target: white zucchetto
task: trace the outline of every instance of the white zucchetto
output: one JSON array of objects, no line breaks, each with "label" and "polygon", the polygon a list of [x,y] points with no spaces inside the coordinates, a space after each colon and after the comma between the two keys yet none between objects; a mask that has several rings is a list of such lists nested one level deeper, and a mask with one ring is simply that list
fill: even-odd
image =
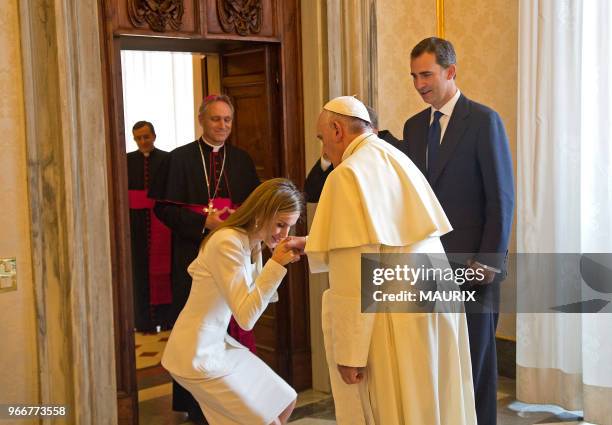
[{"label": "white zucchetto", "polygon": [[341,115],[355,117],[365,121],[371,124],[371,120],[367,109],[363,103],[353,96],[341,96],[333,99],[326,103],[323,108],[325,110],[336,113]]}]

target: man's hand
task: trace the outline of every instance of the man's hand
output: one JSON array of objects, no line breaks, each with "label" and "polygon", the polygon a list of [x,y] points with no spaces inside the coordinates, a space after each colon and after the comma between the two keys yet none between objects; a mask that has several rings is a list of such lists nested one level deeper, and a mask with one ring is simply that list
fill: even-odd
[{"label": "man's hand", "polygon": [[300,255],[298,251],[289,247],[287,238],[285,238],[274,248],[273,253],[271,258],[282,266],[286,266],[287,264],[296,262],[300,260]]},{"label": "man's hand", "polygon": [[[475,276],[473,281],[477,284],[482,285],[487,285],[493,282],[497,273],[491,270],[488,270],[484,268],[477,262],[471,259],[467,262],[470,269],[474,270]],[[484,276],[484,279],[479,279],[479,276]]]},{"label": "man's hand", "polygon": [[206,229],[213,230],[217,228],[224,220],[221,219],[221,216],[227,213],[231,214],[236,211],[226,206],[222,209],[218,210],[214,210],[208,214],[206,219],[205,226]]},{"label": "man's hand", "polygon": [[301,255],[303,255],[306,242],[306,237],[290,236],[289,236],[284,240],[287,241],[287,247],[288,247],[295,250]]},{"label": "man's hand", "polygon": [[363,368],[351,367],[349,366],[337,365],[340,374],[343,380],[347,384],[355,384],[361,382],[363,379]]}]

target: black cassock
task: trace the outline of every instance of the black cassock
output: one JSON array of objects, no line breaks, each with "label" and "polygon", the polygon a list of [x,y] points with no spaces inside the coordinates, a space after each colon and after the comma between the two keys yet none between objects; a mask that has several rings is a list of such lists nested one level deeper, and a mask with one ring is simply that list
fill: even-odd
[{"label": "black cassock", "polygon": [[[187,271],[188,266],[197,256],[201,242],[209,232],[204,228],[206,216],[193,211],[200,210],[208,204],[209,198],[200,147],[203,151],[209,180],[211,197],[213,197],[220,176],[219,188],[215,197],[230,198],[233,204],[240,205],[260,183],[254,164],[248,153],[239,148],[226,144],[215,154],[210,146],[200,139],[191,143],[174,149],[164,162],[161,172],[157,174],[149,193],[151,197],[157,200],[154,210],[158,218],[172,230],[172,288],[174,321],[186,303],[191,287],[191,278]],[[199,406],[188,392],[174,382],[173,391],[173,410],[186,411],[196,415],[199,410]],[[226,156],[223,172],[220,177],[224,154]]]},{"label": "black cassock", "polygon": [[128,181],[128,189],[130,193],[130,215],[133,293],[135,328],[140,331],[153,331],[157,325],[164,327],[169,325],[171,309],[169,296],[162,296],[167,300],[163,303],[152,302],[149,269],[149,260],[151,236],[151,209],[139,207],[133,208],[133,192],[145,192],[149,187],[151,180],[157,173],[168,152],[154,148],[147,157],[139,151],[127,153]]}]

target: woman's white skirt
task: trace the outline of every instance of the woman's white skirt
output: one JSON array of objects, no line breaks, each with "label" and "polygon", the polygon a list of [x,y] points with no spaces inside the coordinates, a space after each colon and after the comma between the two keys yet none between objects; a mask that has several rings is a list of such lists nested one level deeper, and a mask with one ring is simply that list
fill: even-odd
[{"label": "woman's white skirt", "polygon": [[215,378],[206,378],[204,374],[202,378],[185,378],[171,374],[178,383],[190,392],[199,403],[208,422],[212,425],[259,425],[268,425],[298,396],[291,386],[290,386],[259,358],[246,349],[233,347],[226,349],[224,354],[225,360],[236,367],[226,375]]}]

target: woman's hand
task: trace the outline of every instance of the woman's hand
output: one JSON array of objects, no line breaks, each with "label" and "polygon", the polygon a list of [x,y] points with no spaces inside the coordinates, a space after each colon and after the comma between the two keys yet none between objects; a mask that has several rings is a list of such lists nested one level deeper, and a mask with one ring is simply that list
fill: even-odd
[{"label": "woman's hand", "polygon": [[286,238],[279,243],[274,250],[271,258],[275,261],[283,266],[293,262],[299,261],[300,257],[300,254],[298,250],[289,246],[289,240]]}]

